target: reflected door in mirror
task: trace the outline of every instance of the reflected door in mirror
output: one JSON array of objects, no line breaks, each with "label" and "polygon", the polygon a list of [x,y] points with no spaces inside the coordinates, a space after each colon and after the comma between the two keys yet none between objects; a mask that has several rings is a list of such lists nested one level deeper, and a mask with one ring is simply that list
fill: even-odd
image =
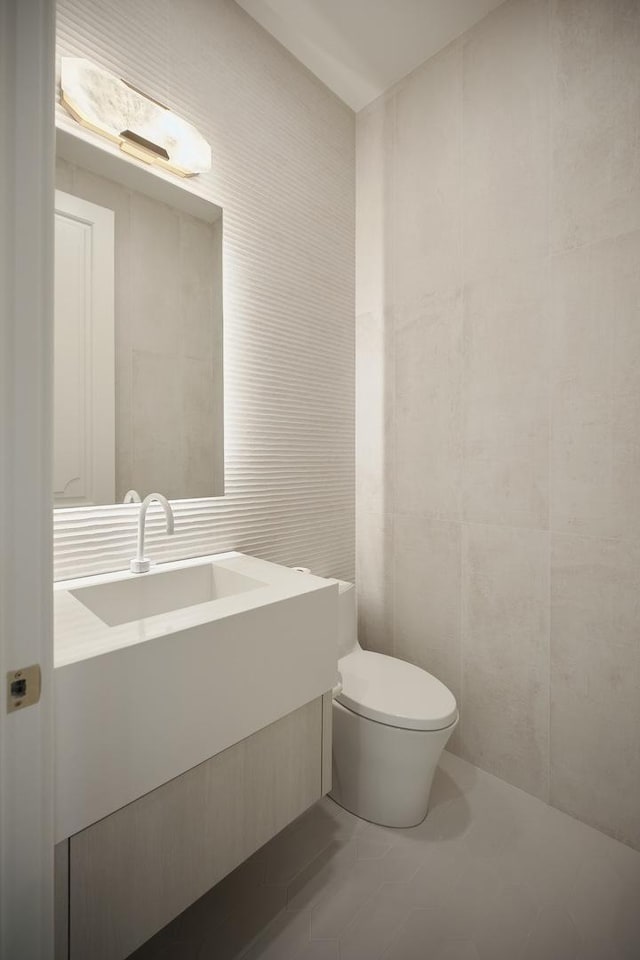
[{"label": "reflected door in mirror", "polygon": [[78,506],[113,503],[115,498],[115,393],[114,368],[114,211],[56,190],[55,236],[54,465],[54,502],[56,506]]}]

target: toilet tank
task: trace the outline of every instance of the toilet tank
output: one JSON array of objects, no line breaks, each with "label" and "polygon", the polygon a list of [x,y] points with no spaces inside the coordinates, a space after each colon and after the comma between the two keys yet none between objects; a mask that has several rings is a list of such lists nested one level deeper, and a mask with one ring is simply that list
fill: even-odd
[{"label": "toilet tank", "polygon": [[338,659],[340,659],[358,647],[357,635],[357,613],[356,590],[354,584],[344,581],[336,580],[339,586],[339,598],[338,643]]}]

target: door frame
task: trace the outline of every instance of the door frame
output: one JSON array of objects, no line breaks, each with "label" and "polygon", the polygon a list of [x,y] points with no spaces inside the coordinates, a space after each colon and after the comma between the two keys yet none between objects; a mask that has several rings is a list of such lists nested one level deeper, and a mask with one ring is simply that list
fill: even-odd
[{"label": "door frame", "polygon": [[[0,776],[0,956],[50,960],[53,956],[53,677],[51,461],[52,438],[53,231],[55,140],[54,115],[55,0],[4,0],[0,5],[0,296]],[[6,713],[6,672],[38,662],[43,675],[40,702],[10,714]]]}]

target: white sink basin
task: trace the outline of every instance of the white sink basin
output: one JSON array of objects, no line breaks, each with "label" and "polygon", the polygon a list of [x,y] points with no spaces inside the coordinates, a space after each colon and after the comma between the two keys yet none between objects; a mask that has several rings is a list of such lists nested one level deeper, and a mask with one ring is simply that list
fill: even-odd
[{"label": "white sink basin", "polygon": [[135,574],[125,571],[54,584],[56,842],[70,836],[332,689],[337,677],[338,584],[235,552],[154,566],[149,573]]},{"label": "white sink basin", "polygon": [[268,584],[209,561],[203,563],[162,572],[162,567],[156,567],[146,574],[135,574],[122,579],[71,590],[71,594],[109,627],[140,620],[208,602],[258,588],[264,588]]}]

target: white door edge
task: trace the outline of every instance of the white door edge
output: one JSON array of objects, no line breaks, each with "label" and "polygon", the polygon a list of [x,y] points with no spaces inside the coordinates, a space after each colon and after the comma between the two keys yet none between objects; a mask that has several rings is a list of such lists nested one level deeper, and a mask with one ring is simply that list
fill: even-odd
[{"label": "white door edge", "polygon": [[[55,0],[4,0],[0,5],[0,232],[0,956],[44,960],[53,956],[53,695],[51,456],[52,415],[54,100]],[[39,703],[8,715],[6,711],[6,672],[38,662],[42,670],[42,695]]]}]

